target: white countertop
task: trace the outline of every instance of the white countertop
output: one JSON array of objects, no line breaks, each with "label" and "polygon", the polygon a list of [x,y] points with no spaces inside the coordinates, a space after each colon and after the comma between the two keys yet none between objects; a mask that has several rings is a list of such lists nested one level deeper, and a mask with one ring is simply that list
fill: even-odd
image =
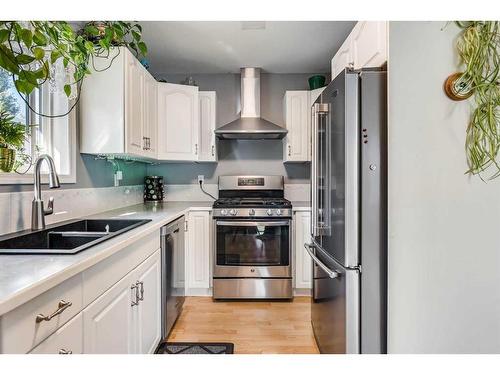
[{"label": "white countertop", "polygon": [[[100,213],[88,217],[97,218],[150,219],[152,221],[76,254],[69,255],[0,255],[0,316],[6,313],[64,281],[114,254],[144,236],[158,229],[162,226],[180,217],[190,211],[212,209],[212,202],[195,202],[165,202],[159,205],[149,204],[139,204]],[[294,211],[305,211],[310,210],[310,202],[292,202]]]},{"label": "white countertop", "polygon": [[105,259],[146,235],[158,229],[162,226],[180,217],[190,210],[212,210],[212,202],[168,202],[160,205],[146,204],[140,204],[108,211],[90,216],[92,218],[115,218],[138,219],[151,219],[152,221],[116,237],[103,242],[77,254],[67,255],[0,255],[0,316],[62,282]]}]

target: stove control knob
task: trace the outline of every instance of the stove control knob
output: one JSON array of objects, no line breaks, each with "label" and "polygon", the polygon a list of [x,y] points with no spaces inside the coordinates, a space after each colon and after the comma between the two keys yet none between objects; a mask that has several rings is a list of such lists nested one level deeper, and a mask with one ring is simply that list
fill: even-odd
[{"label": "stove control knob", "polygon": [[253,209],[249,209],[248,213],[249,213],[250,216],[254,216],[255,214],[255,210]]},{"label": "stove control knob", "polygon": [[276,215],[281,216],[282,214],[282,213],[281,209],[277,209],[276,211]]},{"label": "stove control knob", "polygon": [[232,209],[229,211],[230,215],[235,216],[237,214],[237,210],[236,209]]},{"label": "stove control knob", "polygon": [[268,209],[266,212],[268,216],[272,216],[273,213],[271,209]]},{"label": "stove control knob", "polygon": [[221,215],[225,216],[226,214],[227,216],[227,212],[228,213],[226,209],[222,209],[221,211]]}]

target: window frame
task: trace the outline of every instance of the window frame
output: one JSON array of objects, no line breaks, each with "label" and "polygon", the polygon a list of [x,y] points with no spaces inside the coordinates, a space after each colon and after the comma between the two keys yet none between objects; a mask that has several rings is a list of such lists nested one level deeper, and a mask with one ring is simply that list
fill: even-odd
[{"label": "window frame", "polygon": [[[60,182],[64,184],[72,184],[76,183],[76,137],[77,105],[67,116],[68,118],[69,144],[69,154],[70,160],[69,164],[70,174],[58,174]],[[2,172],[0,174],[0,185],[23,184],[33,184],[34,176],[31,171],[25,174],[20,174],[13,172],[8,173]],[[48,183],[47,173],[41,173],[41,183]],[[28,116],[28,123],[32,123],[33,113],[27,108]],[[35,142],[31,141],[31,146],[32,148],[31,153],[33,153],[36,142],[36,139]],[[68,106],[69,108],[74,105],[74,101],[69,101]],[[29,98],[31,106],[36,103],[33,103],[34,97]],[[49,126],[50,132],[53,126]],[[51,107],[52,103],[49,102]],[[48,121],[52,121],[50,118]]]}]

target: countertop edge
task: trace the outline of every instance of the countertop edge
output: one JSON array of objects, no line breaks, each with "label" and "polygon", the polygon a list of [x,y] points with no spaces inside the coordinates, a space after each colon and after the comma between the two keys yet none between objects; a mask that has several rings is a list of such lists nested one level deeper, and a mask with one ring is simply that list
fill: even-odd
[{"label": "countertop edge", "polygon": [[[64,269],[38,281],[12,294],[6,299],[0,301],[0,316],[4,315],[32,299],[42,294],[52,288],[102,261],[118,252],[143,237],[159,229],[163,226],[192,211],[203,211],[212,210],[212,207],[196,206],[189,206],[173,214],[167,215],[163,218],[155,222],[147,223],[128,232],[121,234],[110,241],[121,239],[121,241],[112,243],[109,245],[105,242],[97,246],[108,246],[104,249],[93,256],[78,263],[71,265]],[[93,217],[102,216],[109,212],[114,212],[112,210],[85,217]]]}]

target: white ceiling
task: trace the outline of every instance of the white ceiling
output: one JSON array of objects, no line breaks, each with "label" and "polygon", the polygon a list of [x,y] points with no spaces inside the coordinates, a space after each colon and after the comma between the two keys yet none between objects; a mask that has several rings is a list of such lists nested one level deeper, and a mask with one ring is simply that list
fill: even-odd
[{"label": "white ceiling", "polygon": [[151,71],[155,73],[183,73],[187,74],[204,73],[239,73],[240,67],[259,67],[268,73],[304,73],[329,72],[331,59],[353,27],[355,22],[342,21],[248,22],[233,21],[203,22],[142,21],[143,37],[148,46],[148,56],[151,66]]}]

